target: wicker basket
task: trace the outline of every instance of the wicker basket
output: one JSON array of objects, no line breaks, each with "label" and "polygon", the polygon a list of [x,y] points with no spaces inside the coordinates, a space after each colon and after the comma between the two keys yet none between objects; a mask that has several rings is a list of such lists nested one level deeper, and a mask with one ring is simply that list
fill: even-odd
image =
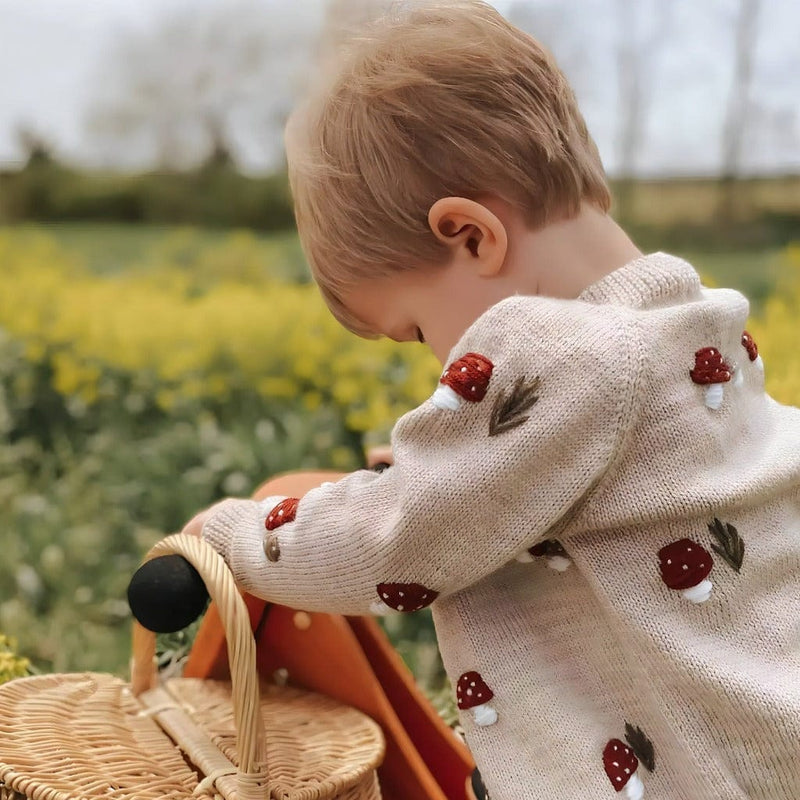
[{"label": "wicker basket", "polygon": [[0,687],[0,800],[56,800],[188,798],[246,800],[381,800],[376,771],[385,746],[380,728],[368,717],[325,696],[259,682],[256,671],[255,646],[246,607],[223,560],[203,541],[177,533],[159,543],[148,553],[147,558],[179,552],[197,568],[219,610],[226,630],[232,682],[175,678],[157,686],[154,654],[156,637],[135,623],[131,685],[112,676],[92,673],[55,675],[17,679]]}]

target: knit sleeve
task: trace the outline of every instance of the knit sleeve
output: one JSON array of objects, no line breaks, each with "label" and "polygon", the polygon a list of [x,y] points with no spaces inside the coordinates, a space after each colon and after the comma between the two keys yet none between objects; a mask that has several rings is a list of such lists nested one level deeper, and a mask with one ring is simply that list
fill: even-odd
[{"label": "knit sleeve", "polygon": [[363,470],[312,490],[300,500],[276,497],[263,501],[226,501],[204,526],[203,535],[226,559],[238,583],[252,594],[296,608],[352,614],[415,610],[477,582],[540,541],[597,486],[620,450],[633,413],[642,352],[634,325],[619,307],[515,295],[492,307],[467,330],[451,353],[451,361],[431,398],[398,420],[391,435],[395,464],[381,473]]}]

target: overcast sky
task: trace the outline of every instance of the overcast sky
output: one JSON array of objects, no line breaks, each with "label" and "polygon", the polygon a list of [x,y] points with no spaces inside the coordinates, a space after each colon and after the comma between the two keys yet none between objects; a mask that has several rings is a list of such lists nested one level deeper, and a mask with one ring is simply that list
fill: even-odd
[{"label": "overcast sky", "polygon": [[[156,26],[164,14],[183,8],[224,7],[226,0],[0,0],[0,165],[19,163],[21,155],[14,131],[22,125],[45,137],[63,158],[84,163],[92,162],[93,150],[86,129],[87,111],[97,97],[108,62],[110,45],[123,30],[145,31]],[[730,90],[733,62],[733,24],[740,0],[628,0],[638,7],[635,35],[655,35],[646,66],[648,84],[644,140],[638,166],[644,172],[709,173],[719,166],[721,132]],[[575,86],[589,124],[609,170],[615,170],[619,114],[616,48],[623,35],[618,12],[626,0],[529,0],[536,33],[552,47]],[[796,0],[762,0],[753,81],[751,127],[747,134],[747,168],[751,171],[800,171],[800,2]],[[317,19],[324,0],[251,0],[277,19],[286,14]],[[241,156],[251,169],[266,169],[280,144],[272,148],[243,145]],[[671,10],[665,23],[662,9],[669,3]],[[505,12],[511,1],[494,3]],[[662,35],[657,25],[668,25]]]}]

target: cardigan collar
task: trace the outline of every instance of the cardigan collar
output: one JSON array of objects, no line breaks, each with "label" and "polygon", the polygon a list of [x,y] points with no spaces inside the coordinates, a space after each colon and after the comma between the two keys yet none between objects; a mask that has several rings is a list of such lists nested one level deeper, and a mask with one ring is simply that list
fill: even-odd
[{"label": "cardigan collar", "polygon": [[640,308],[648,308],[673,305],[699,298],[702,286],[699,275],[691,265],[682,259],[662,252],[636,258],[587,287],[579,296],[579,300],[596,304],[612,304]]}]

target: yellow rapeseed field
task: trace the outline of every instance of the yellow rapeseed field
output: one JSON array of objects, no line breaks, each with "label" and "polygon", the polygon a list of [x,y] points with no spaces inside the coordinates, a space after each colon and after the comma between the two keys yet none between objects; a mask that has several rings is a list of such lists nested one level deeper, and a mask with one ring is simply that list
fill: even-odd
[{"label": "yellow rapeseed field", "polygon": [[0,684],[18,677],[23,677],[28,673],[29,665],[29,661],[25,658],[18,656],[15,651],[17,644],[15,640],[0,633]]},{"label": "yellow rapeseed field", "polygon": [[750,325],[750,331],[758,345],[765,364],[767,389],[774,398],[782,403],[800,406],[800,309],[800,243],[791,245],[784,250],[784,257],[788,267],[786,279],[767,300],[762,315],[753,319]]},{"label": "yellow rapeseed field", "polygon": [[221,403],[236,392],[253,391],[266,401],[299,401],[312,410],[323,402],[335,404],[345,414],[348,427],[353,431],[387,430],[393,420],[428,396],[439,372],[434,358],[423,348],[402,347],[389,340],[364,342],[341,328],[326,309],[315,287],[243,277],[240,270],[233,278],[201,276],[204,284],[178,264],[165,262],[156,270],[131,270],[115,276],[97,276],[69,258],[46,238],[20,246],[10,234],[0,234],[0,261],[3,265],[3,291],[0,295],[0,327],[24,342],[28,359],[33,362],[48,360],[53,370],[53,386],[61,395],[74,396],[89,406],[120,390],[113,376],[131,376],[135,392],[154,393],[158,405],[167,412],[185,402],[206,398]]},{"label": "yellow rapeseed field", "polygon": [[[20,245],[10,233],[0,234],[0,262],[3,266],[3,290],[0,294],[0,327],[23,341],[30,361],[50,360],[55,390],[64,395],[75,396],[89,406],[117,390],[112,375],[130,375],[138,392],[153,392],[160,407],[167,411],[187,400],[210,398],[222,402],[235,391],[254,391],[265,400],[295,400],[312,409],[324,402],[333,402],[344,411],[348,427],[354,431],[387,430],[398,416],[428,396],[439,367],[425,348],[399,346],[391,341],[363,342],[340,328],[326,309],[314,287],[257,279],[254,270],[238,269],[230,279],[223,270],[212,278],[205,269],[200,276],[166,260],[158,269],[132,270],[113,276],[96,276],[67,256],[47,237]],[[767,364],[767,389],[784,403],[800,403],[800,351],[797,347],[797,313],[800,308],[800,244],[786,248],[784,258],[790,263],[792,279],[767,301],[763,315],[749,325]]]},{"label": "yellow rapeseed field", "polygon": [[[0,526],[7,532],[0,571],[0,629],[18,638],[19,648],[37,668],[56,671],[94,669],[124,673],[129,651],[124,589],[143,552],[164,533],[176,529],[198,509],[226,494],[247,494],[267,476],[283,470],[322,466],[349,471],[359,465],[364,438],[386,442],[395,419],[430,396],[441,369],[426,347],[358,339],[341,328],[326,309],[314,285],[285,279],[253,239],[238,233],[198,250],[181,234],[166,237],[164,245],[120,270],[98,273],[47,235],[0,231],[0,437]],[[800,309],[800,247],[797,243],[780,253],[781,281],[747,325],[764,358],[768,391],[780,402],[800,405],[800,355],[797,320]],[[0,635],[0,680],[25,672],[29,666],[13,655],[14,645]],[[432,641],[432,632],[412,632],[416,619],[398,634],[400,640]]]}]

